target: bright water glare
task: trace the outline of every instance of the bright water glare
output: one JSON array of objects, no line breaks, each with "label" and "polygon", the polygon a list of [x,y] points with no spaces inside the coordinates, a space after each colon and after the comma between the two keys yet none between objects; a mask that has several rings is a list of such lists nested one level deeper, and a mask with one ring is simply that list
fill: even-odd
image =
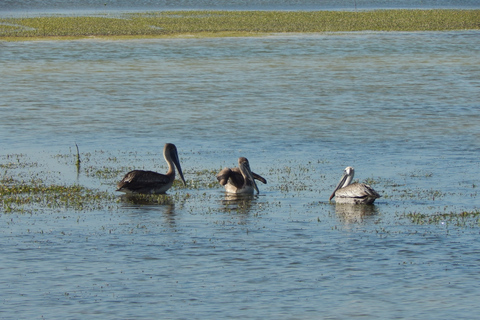
[{"label": "bright water glare", "polygon": [[[89,210],[45,210],[26,213],[0,212],[0,282],[2,319],[79,318],[118,319],[144,319],[161,318],[340,319],[351,318],[470,319],[477,316],[480,290],[480,248],[478,221],[448,220],[464,211],[476,212],[480,206],[478,192],[480,137],[480,33],[476,31],[418,33],[368,32],[211,39],[168,39],[117,41],[97,40],[0,43],[0,136],[2,176],[14,173],[7,164],[18,157],[30,163],[21,173],[61,184],[77,183],[115,193],[115,184],[123,174],[105,179],[87,173],[88,168],[130,167],[166,172],[161,152],[165,142],[176,143],[187,180],[193,185],[199,171],[235,166],[240,155],[249,158],[252,170],[267,178],[268,184],[259,184],[260,195],[240,202],[227,201],[221,186],[197,189],[176,187],[170,191],[171,202],[164,205],[135,204],[119,198],[106,208]],[[345,166],[355,166],[357,180],[368,181],[384,196],[368,207],[343,207],[327,201]],[[408,219],[408,214],[447,215],[444,220],[423,224]],[[79,145],[84,164],[78,176],[73,162],[75,142]]]}]

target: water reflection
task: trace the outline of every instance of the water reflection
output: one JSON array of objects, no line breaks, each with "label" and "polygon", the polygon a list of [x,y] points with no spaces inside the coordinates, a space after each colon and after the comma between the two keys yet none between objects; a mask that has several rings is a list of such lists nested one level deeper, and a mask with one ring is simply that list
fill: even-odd
[{"label": "water reflection", "polygon": [[120,196],[121,201],[125,203],[125,204],[144,205],[167,205],[174,204],[173,200],[168,195],[164,194],[156,195],[134,194],[126,194]]},{"label": "water reflection", "polygon": [[337,203],[335,206],[335,211],[337,215],[342,222],[346,224],[350,224],[363,223],[365,219],[376,214],[377,214],[377,209],[375,205],[359,204],[347,204]]},{"label": "water reflection", "polygon": [[[0,88],[2,151],[40,155],[63,154],[76,139],[82,149],[81,183],[107,184],[112,193],[111,179],[86,174],[93,167],[113,174],[123,167],[115,155],[128,156],[128,167],[149,168],[158,161],[150,146],[172,139],[185,150],[185,167],[208,174],[232,154],[258,155],[255,169],[269,174],[269,189],[259,197],[227,195],[217,187],[184,188],[163,196],[117,198],[121,207],[91,212],[58,211],[0,215],[2,252],[0,290],[11,299],[2,301],[2,318],[32,318],[32,313],[64,318],[91,312],[105,319],[133,317],[140,319],[209,317],[214,314],[226,318],[268,318],[279,311],[306,319],[322,313],[327,318],[365,318],[365,310],[375,310],[380,318],[425,318],[426,311],[431,318],[474,318],[470,307],[478,301],[479,289],[470,285],[480,275],[478,229],[448,226],[414,225],[396,212],[443,212],[478,209],[480,203],[471,169],[478,167],[479,133],[478,92],[480,38],[477,31],[444,33],[364,33],[294,37],[190,40],[38,42],[2,44]],[[327,201],[311,206],[318,199],[329,199],[330,181],[337,180],[334,169],[353,162],[364,177],[375,179],[389,197],[388,205],[382,201],[373,206],[336,204],[335,213]],[[75,173],[71,162],[51,170],[34,165],[20,168],[29,174],[35,171]],[[1,171],[7,178],[18,161],[3,154]],[[442,302],[450,302],[453,296],[463,296],[450,308],[435,308]],[[229,138],[241,131],[242,139],[221,150]],[[25,314],[32,301],[45,308]],[[376,230],[398,228],[379,237]],[[410,193],[405,186],[426,192],[419,195]],[[437,190],[446,195],[427,202]],[[351,299],[358,300],[356,313],[352,312]],[[246,120],[235,126],[231,116]],[[406,308],[392,310],[391,305],[410,305]],[[386,307],[377,304],[380,294]],[[332,224],[342,224],[338,231]],[[426,267],[432,276],[425,277]]]},{"label": "water reflection", "polygon": [[165,209],[163,213],[164,219],[165,217],[165,222],[171,227],[175,227],[176,225],[176,220],[175,205],[174,203],[170,203],[172,204],[164,205]]},{"label": "water reflection", "polygon": [[239,213],[248,214],[251,210],[254,203],[258,196],[254,195],[246,194],[237,194],[225,193],[225,198],[221,201],[224,207],[224,211],[229,211],[227,212],[236,211]]},{"label": "water reflection", "polygon": [[176,218],[175,203],[169,196],[165,195],[139,195],[124,195],[120,196],[120,200],[124,208],[133,209],[139,211],[143,214],[144,213],[152,213],[152,211],[158,211],[162,213],[165,219],[166,224],[171,227],[176,227]]}]

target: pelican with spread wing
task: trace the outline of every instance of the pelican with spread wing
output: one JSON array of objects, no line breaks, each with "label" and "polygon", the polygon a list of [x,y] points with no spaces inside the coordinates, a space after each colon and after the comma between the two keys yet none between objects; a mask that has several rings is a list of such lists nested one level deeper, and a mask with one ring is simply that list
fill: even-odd
[{"label": "pelican with spread wing", "polygon": [[240,157],[238,161],[239,166],[236,168],[225,168],[217,174],[217,179],[221,185],[225,186],[226,193],[245,194],[253,194],[255,190],[258,195],[259,191],[255,180],[258,180],[265,184],[267,183],[266,179],[255,173],[251,171],[250,167],[249,162],[246,157]]}]

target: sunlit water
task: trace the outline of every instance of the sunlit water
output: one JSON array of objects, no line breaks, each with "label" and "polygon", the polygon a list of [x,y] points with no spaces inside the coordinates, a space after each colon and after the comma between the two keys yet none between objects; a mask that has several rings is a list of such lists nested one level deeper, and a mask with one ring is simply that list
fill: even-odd
[{"label": "sunlit water", "polygon": [[[415,212],[435,214],[478,210],[480,131],[480,33],[476,31],[418,33],[376,32],[291,35],[244,38],[111,41],[99,40],[0,43],[0,128],[1,164],[9,163],[17,153],[37,164],[26,171],[57,183],[77,183],[114,192],[116,180],[100,180],[81,171],[77,178],[73,158],[75,142],[79,145],[86,167],[88,162],[166,171],[161,152],[166,141],[177,145],[187,181],[196,180],[195,171],[236,165],[238,156],[247,156],[253,170],[268,179],[268,185],[259,184],[261,196],[242,202],[226,202],[222,188],[174,189],[172,205],[137,205],[120,200],[107,209],[82,212],[50,210],[26,214],[0,212],[0,282],[2,319],[66,318],[135,319],[181,318],[336,319],[356,318],[467,319],[477,317],[480,288],[480,249],[478,222],[463,227],[447,221],[424,225],[414,223],[402,215]],[[347,165],[355,166],[358,180],[373,179],[375,189],[384,195],[373,207],[352,209],[327,203],[330,193]]]}]

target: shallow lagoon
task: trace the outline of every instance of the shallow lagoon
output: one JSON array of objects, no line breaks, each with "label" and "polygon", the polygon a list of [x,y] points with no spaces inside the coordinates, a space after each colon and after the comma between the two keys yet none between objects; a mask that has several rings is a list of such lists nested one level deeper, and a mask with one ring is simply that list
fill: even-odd
[{"label": "shallow lagoon", "polygon": [[[471,318],[477,315],[479,261],[478,218],[474,215],[456,216],[463,212],[477,212],[480,205],[478,191],[480,42],[478,31],[428,33],[343,33],[240,38],[112,41],[88,40],[78,41],[1,43],[1,158],[3,176],[37,177],[56,184],[78,184],[114,193],[116,181],[131,168],[166,170],[161,151],[165,142],[176,143],[189,186],[173,188],[164,204],[137,204],[117,196],[103,204],[83,210],[55,208],[0,214],[2,257],[0,264],[1,317],[6,319],[87,317],[110,318],[319,318]],[[217,169],[235,165],[239,155],[248,157],[253,170],[268,179],[268,185],[259,185],[261,196],[237,201],[227,200],[220,186],[210,184]],[[383,195],[373,207],[344,208],[327,202],[330,193],[347,165],[355,166],[358,180],[367,180]],[[80,146],[82,165],[79,174],[75,168],[75,142]],[[440,218],[431,223],[418,213]]]}]

